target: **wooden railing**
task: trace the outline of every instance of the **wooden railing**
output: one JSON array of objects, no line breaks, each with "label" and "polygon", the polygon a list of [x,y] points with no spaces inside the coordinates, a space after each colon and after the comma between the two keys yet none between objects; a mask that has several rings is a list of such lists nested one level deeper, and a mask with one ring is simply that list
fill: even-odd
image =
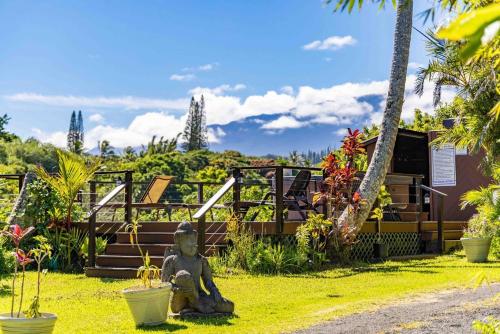
[{"label": "wooden railing", "polygon": [[437,208],[438,206],[437,217],[437,240],[438,238],[437,252],[441,254],[443,252],[444,240],[443,226],[444,216],[444,208],[445,200],[448,195],[433,188],[424,185],[420,185],[420,188],[428,191],[433,193],[433,194],[437,195],[438,201]]}]

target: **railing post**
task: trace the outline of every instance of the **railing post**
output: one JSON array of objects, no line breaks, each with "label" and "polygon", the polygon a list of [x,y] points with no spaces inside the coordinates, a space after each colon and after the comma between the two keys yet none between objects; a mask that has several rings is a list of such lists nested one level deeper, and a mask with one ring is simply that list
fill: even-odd
[{"label": "railing post", "polygon": [[125,185],[126,183],[125,190],[125,220],[128,224],[132,223],[132,183],[133,181],[132,176],[132,172],[130,171],[126,171],[125,174]]},{"label": "railing post", "polygon": [[25,175],[26,174],[21,174],[23,175],[19,175],[18,180],[18,189],[19,193],[20,193],[24,183]]},{"label": "railing post", "polygon": [[281,234],[283,230],[283,213],[284,209],[283,196],[283,166],[278,166],[275,171],[276,187],[275,205],[276,207],[276,234]]},{"label": "railing post", "polygon": [[422,197],[422,187],[421,189],[422,180],[420,177],[416,177],[415,180],[415,197],[416,209],[418,228],[417,232],[420,234],[422,231],[422,223],[421,218],[423,210]]},{"label": "railing post", "polygon": [[233,168],[233,177],[235,180],[235,182],[233,186],[233,213],[239,220],[240,218],[240,207],[241,193],[240,195],[241,189],[240,179],[241,177],[241,173],[239,168]]},{"label": "railing post", "polygon": [[[198,226],[198,249],[200,253],[200,254],[204,255],[205,253],[205,240],[206,218],[206,214],[204,214],[197,220]],[[197,184],[197,190],[198,204],[203,204],[204,202],[204,186],[201,182]]]},{"label": "railing post", "polygon": [[437,225],[438,231],[438,245],[437,250],[439,254],[442,254],[443,250],[444,237],[443,234],[443,227],[444,207],[444,196],[440,195],[438,195],[439,199],[438,214],[438,223],[437,221],[438,227]]},{"label": "railing post", "polygon": [[[96,212],[89,217],[88,228],[89,243],[88,246],[88,263],[89,267],[95,267],[96,263]],[[94,207],[97,198],[96,187],[96,182],[92,180],[90,183],[90,197],[89,201],[90,211]]]}]

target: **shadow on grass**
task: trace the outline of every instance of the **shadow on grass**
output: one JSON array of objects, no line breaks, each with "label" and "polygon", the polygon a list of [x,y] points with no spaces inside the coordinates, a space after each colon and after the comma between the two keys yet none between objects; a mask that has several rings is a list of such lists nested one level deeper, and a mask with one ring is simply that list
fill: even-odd
[{"label": "shadow on grass", "polygon": [[1,286],[0,287],[0,297],[7,296],[11,295],[11,291],[12,291],[10,286],[5,284]]},{"label": "shadow on grass", "polygon": [[205,317],[202,317],[204,316],[189,318],[190,317],[184,318],[179,320],[185,323],[190,323],[202,325],[221,326],[230,326],[234,324],[229,321],[232,319],[240,318],[235,314],[232,315],[212,317],[209,316]]},{"label": "shadow on grass", "polygon": [[172,332],[188,328],[186,325],[182,324],[165,323],[157,326],[138,326],[137,329],[144,332],[161,332],[165,333],[165,331],[170,332]]}]

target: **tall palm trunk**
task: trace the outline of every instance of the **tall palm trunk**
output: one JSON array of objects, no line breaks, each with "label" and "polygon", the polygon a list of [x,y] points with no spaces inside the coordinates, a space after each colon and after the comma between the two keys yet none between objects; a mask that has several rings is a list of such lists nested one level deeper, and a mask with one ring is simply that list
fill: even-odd
[{"label": "tall palm trunk", "polygon": [[399,0],[397,7],[397,14],[394,38],[393,56],[387,100],[379,135],[373,155],[365,176],[361,183],[359,190],[362,197],[366,202],[362,205],[360,210],[354,214],[344,211],[339,219],[339,225],[344,226],[348,225],[349,230],[357,234],[368,217],[372,207],[383,184],[390,164],[397,135],[400,118],[404,101],[405,85],[410,47],[412,26],[413,4],[413,0]]}]

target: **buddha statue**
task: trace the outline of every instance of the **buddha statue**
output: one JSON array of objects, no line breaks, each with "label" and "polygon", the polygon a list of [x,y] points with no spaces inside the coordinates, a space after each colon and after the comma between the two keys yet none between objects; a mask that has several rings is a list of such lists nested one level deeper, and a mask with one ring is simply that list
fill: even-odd
[{"label": "buddha statue", "polygon": [[[174,236],[175,245],[172,250],[166,252],[162,267],[162,281],[172,283],[172,288],[173,294],[170,307],[172,312],[181,314],[194,313],[210,314],[217,313],[232,313],[234,310],[234,303],[222,297],[212,278],[212,273],[208,263],[207,259],[198,253],[197,240],[197,233],[189,222],[184,222],[179,224]],[[203,285],[205,289],[202,288],[201,281],[203,281]]]}]

